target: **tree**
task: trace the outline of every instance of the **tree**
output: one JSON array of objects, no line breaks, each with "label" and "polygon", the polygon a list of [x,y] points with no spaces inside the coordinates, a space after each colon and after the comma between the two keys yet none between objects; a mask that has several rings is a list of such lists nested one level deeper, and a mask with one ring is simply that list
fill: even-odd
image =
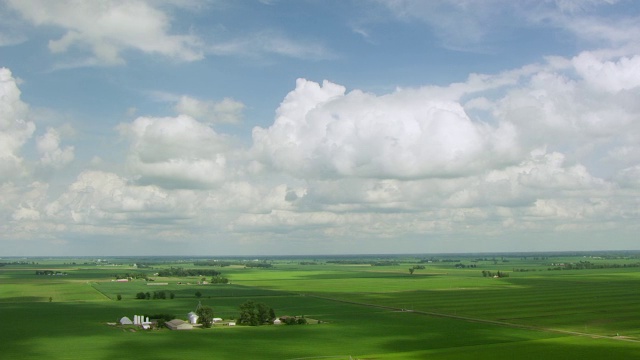
[{"label": "tree", "polygon": [[146,296],[144,292],[138,292],[136,295],[136,299],[146,299]]},{"label": "tree", "polygon": [[257,314],[257,318],[258,324],[263,324],[268,323],[270,322],[269,313],[269,309],[266,305],[262,303],[258,303],[256,306]]},{"label": "tree", "polygon": [[118,301],[122,300],[122,295],[121,294],[117,294],[117,299]]},{"label": "tree", "polygon": [[198,319],[197,322],[201,324],[206,328],[210,328],[212,325],[213,315],[213,311],[211,307],[207,306],[199,306],[196,310],[196,314],[198,315]]},{"label": "tree", "polygon": [[196,291],[195,294],[196,297],[199,298],[203,295],[202,294],[200,291]]},{"label": "tree", "polygon": [[411,274],[413,274],[415,270],[414,268],[409,268],[410,275]]},{"label": "tree", "polygon": [[250,300],[240,305],[240,315],[238,321],[239,324],[255,326],[259,324],[257,315],[255,309],[255,303]]},{"label": "tree", "polygon": [[175,298],[175,294],[172,292],[170,292],[170,299],[174,299]]}]

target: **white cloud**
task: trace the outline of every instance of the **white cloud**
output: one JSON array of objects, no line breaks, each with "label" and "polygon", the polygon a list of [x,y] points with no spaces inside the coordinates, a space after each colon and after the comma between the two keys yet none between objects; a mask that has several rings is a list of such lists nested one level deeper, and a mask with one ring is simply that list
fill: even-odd
[{"label": "white cloud", "polygon": [[616,92],[624,90],[629,90],[640,86],[640,56],[626,57],[622,57],[614,61],[598,59],[593,53],[587,52],[583,52],[572,60],[577,73],[590,85],[598,89],[603,89],[609,92]]},{"label": "white cloud", "polygon": [[76,179],[61,196],[47,205],[45,210],[48,217],[53,220],[65,224],[92,225],[101,227],[116,223],[125,223],[129,221],[146,222],[155,222],[168,221],[178,216],[184,217],[188,215],[188,209],[177,204],[177,199],[156,186],[140,186],[134,185],[116,174],[99,171],[84,171]]},{"label": "white cloud", "polygon": [[72,162],[74,158],[74,146],[66,146],[64,149],[60,148],[60,137],[59,132],[52,128],[48,128],[46,133],[36,139],[36,145],[38,152],[40,155],[40,163],[44,166],[56,168],[60,168]]},{"label": "white cloud", "polygon": [[149,2],[139,0],[133,1],[103,0],[86,2],[82,1],[9,0],[9,5],[21,14],[24,19],[36,26],[55,26],[67,31],[61,38],[49,41],[49,49],[54,53],[72,53],[77,58],[76,49],[92,55],[78,61],[77,65],[119,65],[125,62],[121,54],[125,50],[132,49],[151,54],[156,54],[183,61],[193,61],[203,58],[199,39],[192,35],[170,35],[171,18]]},{"label": "white cloud", "polygon": [[337,56],[333,52],[320,43],[310,40],[303,40],[293,39],[289,36],[277,31],[269,30],[262,31],[226,41],[222,41],[209,47],[210,52],[217,55],[235,55],[253,57],[259,57],[272,54],[287,57],[303,59],[321,60],[334,58]]},{"label": "white cloud", "polygon": [[225,98],[219,102],[203,100],[197,99],[186,95],[180,97],[175,107],[175,111],[209,123],[239,123],[242,119],[242,112],[245,106],[240,102],[229,98]]},{"label": "white cloud", "polygon": [[35,130],[35,124],[25,118],[27,115],[28,107],[20,98],[21,93],[11,73],[11,71],[5,68],[0,68],[0,181],[24,175],[26,172],[24,165],[23,159],[20,155],[22,148],[31,137]]},{"label": "white cloud", "polygon": [[132,174],[137,177],[141,183],[156,184],[171,188],[209,187],[218,184],[228,177],[232,175],[233,169],[227,169],[227,161],[230,144],[228,138],[218,134],[211,128],[186,115],[181,115],[174,118],[158,118],[142,117],[138,118],[131,123],[123,123],[118,126],[119,133],[130,141],[130,152],[128,158],[128,165]]},{"label": "white cloud", "polygon": [[446,177],[475,173],[489,166],[513,161],[514,155],[520,151],[515,140],[514,128],[507,124],[496,127],[471,121],[459,103],[434,97],[432,89],[399,91],[385,96],[377,96],[357,91],[346,94],[344,87],[326,81],[321,85],[300,78],[294,91],[290,92],[279,107],[274,125],[267,129],[257,128],[253,129],[254,149],[276,168],[300,177],[317,176],[323,177],[344,176],[396,178]]}]

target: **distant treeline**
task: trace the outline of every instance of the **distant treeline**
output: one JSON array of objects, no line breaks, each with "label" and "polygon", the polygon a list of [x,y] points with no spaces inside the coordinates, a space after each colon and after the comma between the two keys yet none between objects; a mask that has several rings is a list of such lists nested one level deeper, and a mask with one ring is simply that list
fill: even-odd
[{"label": "distant treeline", "polygon": [[475,264],[471,264],[467,265],[460,263],[458,263],[454,265],[456,266],[454,267],[459,268],[475,268],[478,266]]},{"label": "distant treeline", "polygon": [[234,265],[244,265],[244,262],[240,261],[221,261],[207,260],[205,261],[199,261],[193,262],[194,267],[195,266],[203,266],[224,267]]},{"label": "distant treeline", "polygon": [[13,261],[15,262],[0,263],[0,266],[13,265],[33,265],[40,264],[35,262],[21,261]]},{"label": "distant treeline", "polygon": [[462,261],[459,259],[442,259],[430,258],[428,259],[422,259],[418,262],[421,263],[442,262],[453,262],[457,263]]},{"label": "distant treeline", "polygon": [[346,265],[360,265],[383,266],[390,266],[399,265],[399,263],[395,261],[386,261],[388,260],[381,261],[363,260],[352,259],[348,260],[328,260],[327,263]]},{"label": "distant treeline", "polygon": [[148,280],[148,274],[140,272],[138,273],[134,273],[116,274],[115,277],[117,279],[143,279]]},{"label": "distant treeline", "polygon": [[219,267],[234,266],[232,265],[239,266],[243,266],[249,268],[270,268],[274,265],[266,262],[248,261],[218,261],[208,260],[206,261],[201,261],[193,262],[194,266],[215,266]]},{"label": "distant treeline", "polygon": [[36,270],[35,273],[37,275],[68,275],[66,274],[68,273],[64,272],[49,270]]},{"label": "distant treeline", "polygon": [[483,270],[482,272],[482,276],[485,277],[492,277],[490,278],[499,277],[497,278],[509,277],[509,274],[504,272],[498,271],[494,273],[494,272]]},{"label": "distant treeline", "polygon": [[216,270],[204,269],[186,269],[178,267],[177,268],[171,267],[171,268],[158,271],[158,276],[163,277],[177,277],[200,276],[217,276],[222,274]]},{"label": "distant treeline", "polygon": [[550,264],[555,267],[548,268],[548,270],[572,270],[595,269],[602,269],[625,268],[633,268],[640,267],[640,263],[626,264],[600,264],[592,263],[588,261],[581,261],[577,263],[572,263]]},{"label": "distant treeline", "polygon": [[[136,295],[136,299],[146,299],[148,300],[152,298],[155,300],[158,299],[166,299],[167,297],[167,292],[165,291],[154,291],[152,295],[150,292],[138,292]],[[170,300],[175,298],[175,294],[173,292],[169,292],[169,296]]]}]

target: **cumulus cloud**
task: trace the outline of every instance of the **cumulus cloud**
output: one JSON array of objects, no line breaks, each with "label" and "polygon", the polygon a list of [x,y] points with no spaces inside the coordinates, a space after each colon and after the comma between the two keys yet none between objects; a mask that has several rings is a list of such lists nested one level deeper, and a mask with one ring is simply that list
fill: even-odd
[{"label": "cumulus cloud", "polygon": [[20,98],[21,93],[9,69],[4,68],[0,68],[0,181],[9,179],[24,174],[26,170],[24,166],[23,159],[20,155],[23,146],[32,136],[36,128],[34,123],[26,119],[28,107]]},{"label": "cumulus cloud", "polygon": [[45,206],[45,212],[48,217],[61,223],[102,226],[106,224],[121,223],[129,221],[150,222],[169,221],[177,216],[182,217],[188,216],[188,208],[180,206],[174,197],[156,186],[141,186],[130,183],[127,179],[115,174],[101,171],[83,171],[60,197]]},{"label": "cumulus cloud", "polygon": [[48,128],[45,134],[36,139],[36,145],[38,152],[40,155],[40,164],[47,167],[60,168],[72,162],[74,158],[74,146],[66,146],[64,149],[60,148],[60,137],[59,132],[52,128]]},{"label": "cumulus cloud", "polygon": [[171,23],[170,17],[151,3],[139,0],[133,1],[115,1],[105,0],[86,2],[79,2],[70,0],[60,1],[32,0],[11,0],[7,3],[26,20],[36,26],[54,26],[66,31],[63,36],[49,42],[49,50],[54,53],[66,53],[79,49],[83,52],[92,54],[76,65],[119,65],[125,62],[121,55],[124,50],[132,49],[151,54],[157,54],[182,61],[193,61],[203,58],[199,39],[193,35],[175,35],[170,33]]},{"label": "cumulus cloud", "polygon": [[254,149],[276,168],[298,176],[341,176],[399,178],[444,177],[458,176],[476,172],[489,166],[511,161],[513,154],[519,152],[513,127],[506,124],[493,127],[486,124],[471,121],[459,103],[431,96],[433,91],[400,91],[384,96],[377,96],[359,91],[353,91],[347,94],[344,87],[325,81],[322,85],[299,78],[294,90],[287,95],[277,111],[275,123],[269,129],[253,128]]},{"label": "cumulus cloud", "polygon": [[218,134],[210,127],[186,115],[181,115],[174,118],[162,118],[142,117],[138,118],[131,123],[123,123],[118,126],[119,133],[130,142],[128,164],[131,172],[142,184],[160,184],[165,187],[174,188],[209,187],[220,183],[230,175],[227,166],[228,151],[231,144],[226,136]]},{"label": "cumulus cloud", "polygon": [[191,116],[196,119],[210,123],[239,123],[242,119],[242,112],[245,106],[240,102],[230,98],[225,98],[219,102],[203,100],[184,95],[179,98],[174,108],[177,113]]}]

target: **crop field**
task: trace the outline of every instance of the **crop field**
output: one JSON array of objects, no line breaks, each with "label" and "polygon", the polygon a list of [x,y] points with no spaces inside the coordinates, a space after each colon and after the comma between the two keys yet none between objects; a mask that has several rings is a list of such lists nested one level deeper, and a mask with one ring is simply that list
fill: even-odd
[{"label": "crop field", "polygon": [[[167,359],[198,357],[221,359],[497,359],[640,358],[640,253],[616,253],[612,254],[473,255],[339,257],[252,259],[228,259],[215,262],[210,259],[165,258],[61,259],[0,259],[0,300],[2,357],[9,359],[106,359],[110,358]],[[306,325],[216,326],[185,331],[172,331],[166,328],[146,330],[130,325],[110,325],[124,316],[132,318],[134,314],[171,314],[183,319],[200,304],[212,307],[215,316],[227,320],[238,319],[240,305],[248,300],[266,304],[279,316],[300,316],[320,322]],[[159,272],[170,268],[191,269],[197,272],[216,271],[230,281],[226,284],[210,284],[211,275],[159,276]],[[138,294],[163,292],[172,297],[139,299]],[[130,281],[117,282],[124,277]]]}]

